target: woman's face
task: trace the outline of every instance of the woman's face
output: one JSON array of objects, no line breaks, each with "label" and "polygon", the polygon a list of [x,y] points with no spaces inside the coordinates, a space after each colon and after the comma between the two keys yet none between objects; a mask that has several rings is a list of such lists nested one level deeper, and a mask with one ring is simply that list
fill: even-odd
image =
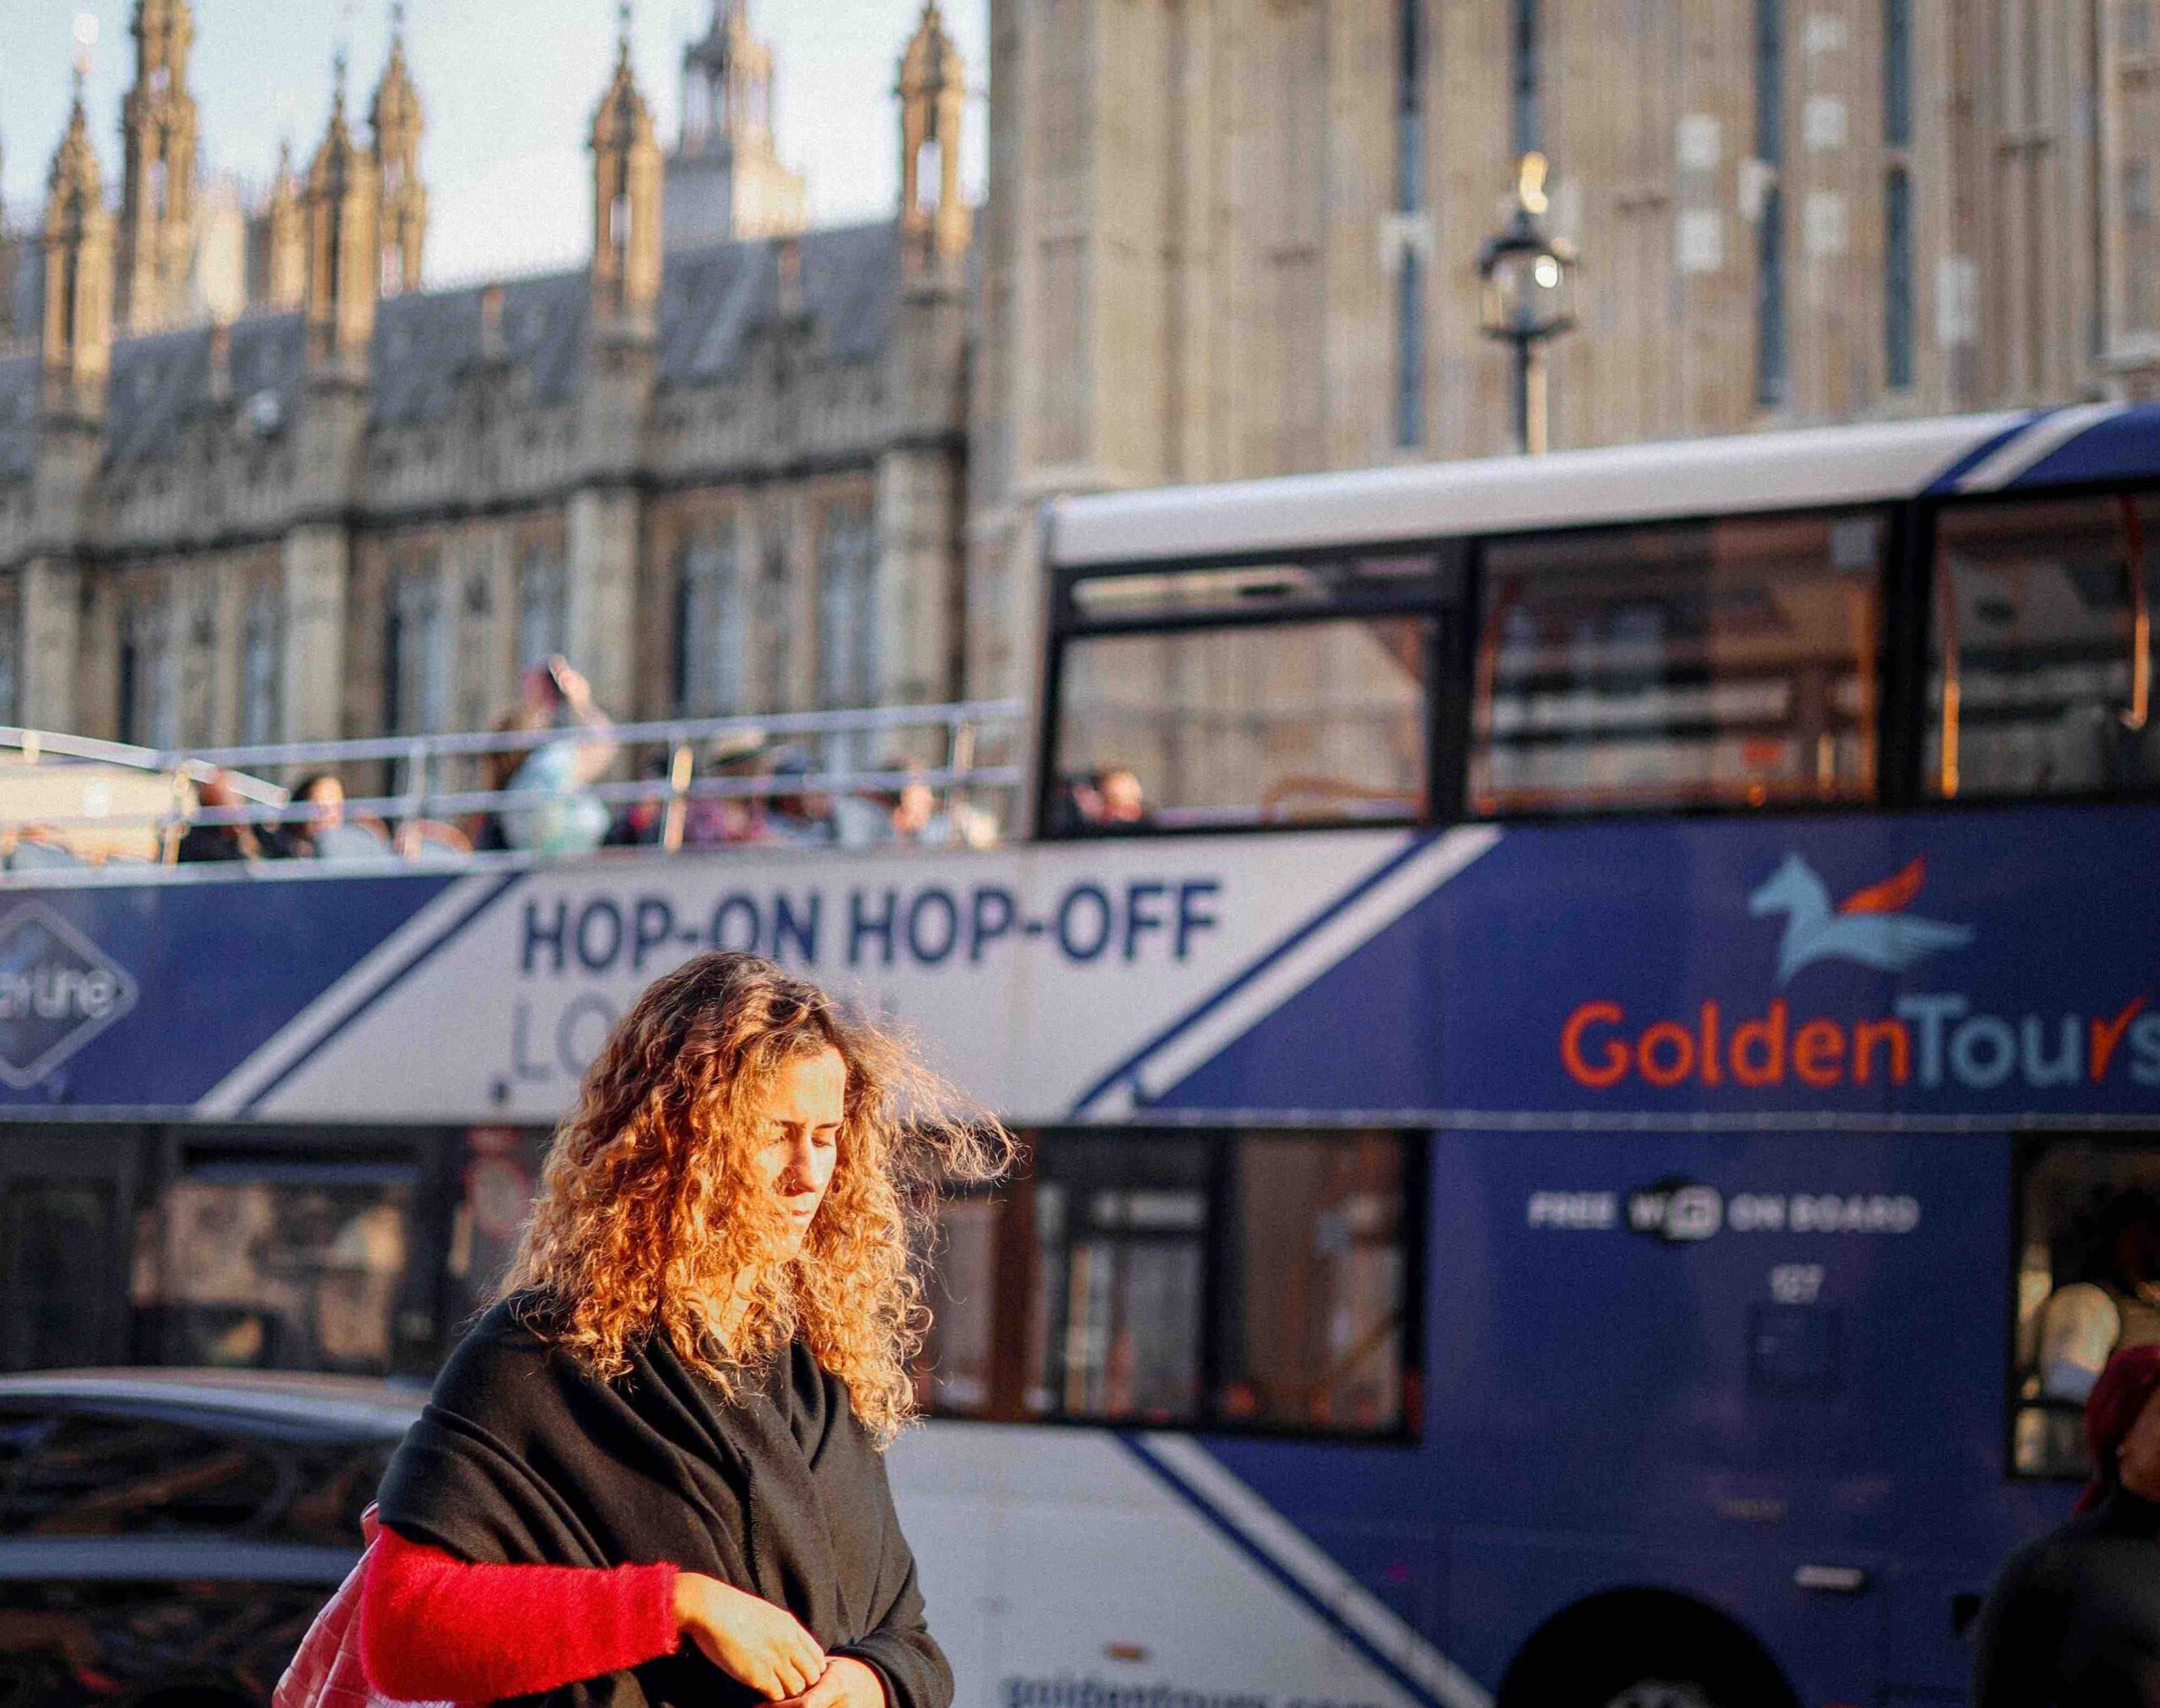
[{"label": "woman's face", "polygon": [[310,787],[306,798],[310,803],[325,810],[313,821],[317,830],[342,824],[344,794],[341,781],[333,776],[317,779]]},{"label": "woman's face", "polygon": [[786,1255],[791,1256],[801,1248],[830,1182],[837,1159],[837,1140],[844,1114],[847,1069],[838,1051],[829,1047],[817,1054],[793,1058],[781,1066],[753,1116],[762,1141],[754,1158],[759,1176],[774,1192],[786,1210]]}]

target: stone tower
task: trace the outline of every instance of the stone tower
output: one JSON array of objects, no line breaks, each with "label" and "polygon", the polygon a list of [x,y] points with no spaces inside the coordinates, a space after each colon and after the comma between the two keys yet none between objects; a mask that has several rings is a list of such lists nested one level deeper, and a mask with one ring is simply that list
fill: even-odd
[{"label": "stone tower", "polygon": [[630,60],[627,7],[613,75],[595,114],[589,143],[593,157],[593,243],[590,263],[591,325],[596,335],[651,335],[661,279],[662,162],[651,111],[636,83]]},{"label": "stone tower", "polygon": [[347,125],[344,89],[345,67],[342,51],[337,63],[337,86],[327,129],[310,166],[305,189],[305,268],[304,301],[309,364],[323,373],[355,380],[363,377],[377,302],[381,260],[377,165],[370,152],[353,138]]},{"label": "stone tower", "polygon": [[895,235],[899,281],[898,332],[886,360],[886,392],[901,442],[883,462],[878,495],[879,554],[872,609],[877,635],[875,697],[880,701],[948,698],[956,693],[962,636],[958,580],[937,543],[953,535],[965,505],[963,465],[939,447],[965,441],[969,359],[968,254],[971,217],[959,189],[958,164],[966,89],[965,68],[935,0],[926,0],[918,26],[902,52],[899,69],[900,175]]},{"label": "stone tower", "polygon": [[40,544],[19,576],[18,717],[35,727],[62,729],[75,727],[77,657],[82,598],[82,557],[100,462],[113,332],[114,231],[82,99],[86,62],[78,58],[70,120],[51,167],[42,240],[41,406],[30,484],[31,538]]},{"label": "stone tower", "polygon": [[965,67],[934,0],[926,0],[921,21],[902,57],[898,89],[901,105],[901,197],[899,222],[904,254],[910,268],[944,273],[960,265],[969,241],[970,214],[959,188],[960,137],[966,96]]},{"label": "stone tower", "polygon": [[135,45],[135,78],[124,102],[122,127],[123,169],[117,295],[122,323],[129,332],[149,332],[170,324],[184,311],[192,254],[197,123],[196,105],[187,89],[187,66],[195,27],[188,0],[136,0],[131,29]]},{"label": "stone tower", "polygon": [[683,64],[683,128],[677,147],[667,159],[665,245],[671,249],[693,247],[732,239],[788,235],[800,231],[804,222],[805,188],[802,176],[782,165],[774,149],[774,70],[772,51],[751,32],[747,0],[717,0],[707,33],[685,50]]},{"label": "stone tower", "polygon": [[104,203],[101,172],[89,132],[79,72],[69,123],[51,165],[44,229],[44,264],[41,347],[46,409],[52,415],[94,419],[101,412],[112,341],[113,232],[111,217]]},{"label": "stone tower", "polygon": [[393,5],[391,54],[372,99],[370,116],[374,150],[381,174],[381,289],[386,295],[417,289],[420,284],[428,208],[427,192],[419,173],[418,150],[425,124],[422,108],[408,67],[403,35],[403,6]]},{"label": "stone tower", "polygon": [[289,142],[281,143],[278,165],[267,199],[252,224],[250,295],[268,308],[280,311],[299,309],[305,295],[307,231],[301,182],[293,164]]},{"label": "stone tower", "polygon": [[588,268],[589,304],[583,385],[578,399],[575,484],[564,511],[563,631],[566,649],[586,673],[602,704],[626,704],[635,690],[629,662],[634,654],[639,522],[634,451],[651,418],[662,267],[662,158],[650,109],[636,83],[631,61],[629,5],[622,5],[617,65],[592,121],[590,144],[593,158],[593,244]]}]

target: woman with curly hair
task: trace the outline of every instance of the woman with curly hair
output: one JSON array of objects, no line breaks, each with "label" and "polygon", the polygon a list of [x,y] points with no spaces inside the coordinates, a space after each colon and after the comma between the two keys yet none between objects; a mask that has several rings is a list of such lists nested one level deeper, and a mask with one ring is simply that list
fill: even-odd
[{"label": "woman with curly hair", "polygon": [[948,1708],[952,1673],[926,1627],[912,1557],[895,1516],[881,1453],[915,1413],[909,1365],[927,1322],[909,1253],[937,1175],[987,1179],[1010,1154],[1004,1130],[962,1105],[895,1041],[842,1013],[818,987],[748,954],[704,954],[656,981],[615,1029],[586,1074],[576,1109],[556,1136],[532,1219],[498,1300],[451,1359],[385,1477],[359,1614],[359,1655],[375,1691],[399,1700],[474,1703],[543,1694],[560,1704],[736,1705],[780,1700],[802,1708]]}]

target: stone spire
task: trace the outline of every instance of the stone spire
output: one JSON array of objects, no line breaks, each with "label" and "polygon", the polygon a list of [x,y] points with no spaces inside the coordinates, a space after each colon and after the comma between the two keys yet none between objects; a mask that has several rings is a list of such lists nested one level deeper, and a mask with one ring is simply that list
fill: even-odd
[{"label": "stone spire", "polygon": [[636,83],[630,60],[629,8],[621,6],[618,54],[613,77],[595,115],[589,143],[593,155],[593,246],[590,266],[591,324],[597,333],[646,338],[654,331],[661,274],[662,162],[651,111]]},{"label": "stone spire", "polygon": [[909,266],[916,272],[956,272],[969,243],[970,214],[959,191],[958,169],[966,91],[964,63],[942,18],[937,0],[926,0],[918,28],[902,54],[898,87],[900,101],[901,183],[899,219],[903,251]]},{"label": "stone spire", "polygon": [[682,61],[682,127],[677,145],[667,157],[665,195],[666,247],[675,249],[738,239],[792,235],[803,228],[806,197],[803,179],[782,164],[775,148],[775,78],[773,51],[753,32],[747,0],[716,0],[706,34],[686,47]]},{"label": "stone spire", "polygon": [[280,143],[278,161],[267,197],[259,217],[259,250],[255,289],[263,305],[280,311],[300,309],[305,299],[307,273],[307,228],[302,184],[294,166],[289,140]]},{"label": "stone spire", "polygon": [[309,168],[305,190],[305,276],[304,302],[309,361],[317,370],[349,380],[362,379],[377,304],[381,251],[379,237],[378,168],[370,151],[357,143],[348,128],[345,104],[345,58],[341,49],[336,62],[336,89],[327,128]]},{"label": "stone spire", "polygon": [[194,186],[197,155],[197,109],[186,82],[194,25],[189,0],[136,0],[131,29],[135,45],[135,78],[124,101],[122,129],[123,162],[118,289],[121,317],[128,332],[141,332],[170,324],[184,310],[194,234]]},{"label": "stone spire", "polygon": [[389,57],[375,92],[370,111],[371,135],[381,181],[381,220],[383,246],[381,279],[384,293],[416,289],[420,283],[428,211],[428,194],[419,172],[418,153],[424,127],[423,110],[408,66],[404,37],[404,6],[400,0],[392,7],[392,42]]},{"label": "stone spire", "polygon": [[49,170],[44,230],[42,350],[46,408],[53,413],[94,419],[102,410],[112,338],[113,224],[105,203],[101,174],[82,99],[86,65],[78,59],[71,118]]}]

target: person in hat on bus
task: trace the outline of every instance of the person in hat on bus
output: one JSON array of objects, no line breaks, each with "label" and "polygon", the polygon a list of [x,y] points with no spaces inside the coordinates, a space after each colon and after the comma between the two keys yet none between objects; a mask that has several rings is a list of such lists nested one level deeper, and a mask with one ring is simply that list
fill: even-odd
[{"label": "person in hat on bus", "polygon": [[2013,1557],[1989,1594],[1974,1627],[1974,1708],[2160,1708],[2160,1345],[2145,1344],[2120,1351],[2109,1360],[2086,1402],[2086,1430],[2096,1471],[2071,1518]]},{"label": "person in hat on bus", "polygon": [[386,1474],[359,1610],[360,1659],[375,1690],[390,1698],[476,1703],[558,1691],[555,1701],[733,1708],[785,1698],[803,1708],[948,1708],[953,1677],[926,1626],[912,1557],[893,1506],[882,1451],[916,1410],[909,1365],[927,1322],[910,1257],[932,1178],[987,1179],[1004,1165],[1011,1140],[879,1031],[845,1014],[816,986],[753,955],[710,951],[658,979],[618,1024],[586,1073],[575,1111],[556,1135],[534,1211],[500,1298],[452,1356]]}]

